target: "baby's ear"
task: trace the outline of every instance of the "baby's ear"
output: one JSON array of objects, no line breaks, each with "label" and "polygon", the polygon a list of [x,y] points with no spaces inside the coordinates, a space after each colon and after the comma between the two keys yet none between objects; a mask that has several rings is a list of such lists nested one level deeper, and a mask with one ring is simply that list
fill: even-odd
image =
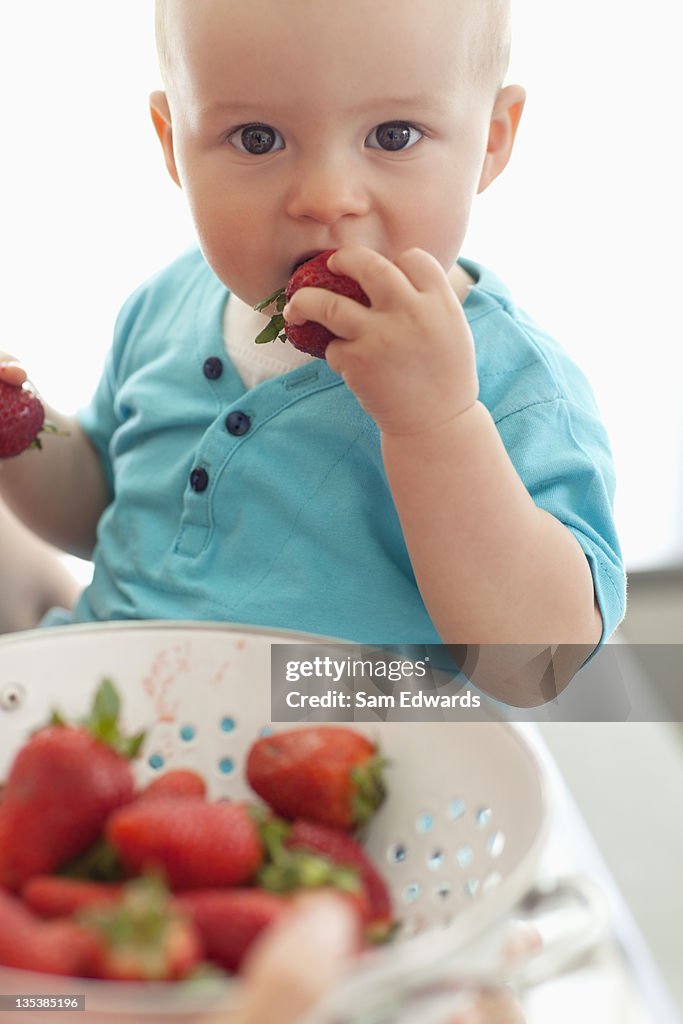
[{"label": "baby's ear", "polygon": [[166,93],[162,91],[155,91],[150,96],[150,110],[154,127],[161,144],[167,169],[174,182],[180,187],[180,181],[176,165],[173,144],[173,136],[170,110]]},{"label": "baby's ear", "polygon": [[482,193],[504,169],[510,158],[517,130],[526,99],[526,91],[519,85],[510,85],[500,90],[492,111],[486,152],[477,192]]}]

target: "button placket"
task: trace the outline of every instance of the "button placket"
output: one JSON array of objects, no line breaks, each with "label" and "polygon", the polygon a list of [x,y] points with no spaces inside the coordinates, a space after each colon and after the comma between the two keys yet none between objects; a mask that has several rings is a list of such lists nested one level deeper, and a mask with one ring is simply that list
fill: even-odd
[{"label": "button placket", "polygon": [[251,418],[248,414],[241,410],[233,410],[225,417],[225,425],[228,432],[234,436],[242,436],[248,432],[251,426]]},{"label": "button placket", "polygon": [[205,359],[202,369],[205,377],[209,380],[216,380],[221,377],[223,370],[223,361],[218,357],[212,356]]}]

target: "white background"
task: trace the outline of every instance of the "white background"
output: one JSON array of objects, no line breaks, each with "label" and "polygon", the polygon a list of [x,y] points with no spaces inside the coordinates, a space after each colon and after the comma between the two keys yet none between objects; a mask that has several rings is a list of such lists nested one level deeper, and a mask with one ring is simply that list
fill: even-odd
[{"label": "white background", "polygon": [[[683,340],[679,310],[681,257],[679,30],[675,0],[651,0],[647,7],[629,0],[575,0],[571,5],[537,0],[512,0],[515,17],[513,60],[508,80],[526,85],[529,96],[512,162],[503,177],[476,201],[463,254],[488,265],[509,283],[519,303],[556,335],[591,379],[613,443],[619,482],[617,514],[627,564],[631,569],[683,562]],[[130,291],[194,240],[181,194],[166,175],[147,109],[147,93],[160,86],[153,43],[153,1],[24,0],[0,7],[0,99],[2,118],[1,202],[3,253],[0,347],[19,356],[48,402],[69,412],[86,402],[99,374],[117,310]],[[278,74],[276,54],[270,67],[264,59],[264,74]]]}]

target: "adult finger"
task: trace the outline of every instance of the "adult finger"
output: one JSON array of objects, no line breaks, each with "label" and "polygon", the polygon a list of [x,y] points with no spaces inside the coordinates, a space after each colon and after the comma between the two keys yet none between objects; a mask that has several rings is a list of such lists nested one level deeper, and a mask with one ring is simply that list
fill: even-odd
[{"label": "adult finger", "polygon": [[343,973],[349,956],[358,946],[358,922],[354,909],[340,897],[321,893],[302,898],[285,917],[269,930],[255,947],[245,966],[243,1010],[238,1024],[293,1024],[306,1014]]}]

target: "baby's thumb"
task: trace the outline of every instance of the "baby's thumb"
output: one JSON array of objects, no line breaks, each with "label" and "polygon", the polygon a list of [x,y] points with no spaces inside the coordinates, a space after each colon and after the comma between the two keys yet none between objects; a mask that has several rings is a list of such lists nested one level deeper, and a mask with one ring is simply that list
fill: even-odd
[{"label": "baby's thumb", "polygon": [[13,356],[8,353],[0,352],[0,379],[11,385],[17,386],[21,386],[27,378],[27,374],[21,363]]},{"label": "baby's thumb", "polygon": [[358,944],[358,921],[355,911],[344,899],[329,893],[308,895],[298,900],[290,913],[274,926],[254,948],[245,967],[243,1014],[239,1024],[296,1024],[334,984],[343,973],[347,960]]}]

